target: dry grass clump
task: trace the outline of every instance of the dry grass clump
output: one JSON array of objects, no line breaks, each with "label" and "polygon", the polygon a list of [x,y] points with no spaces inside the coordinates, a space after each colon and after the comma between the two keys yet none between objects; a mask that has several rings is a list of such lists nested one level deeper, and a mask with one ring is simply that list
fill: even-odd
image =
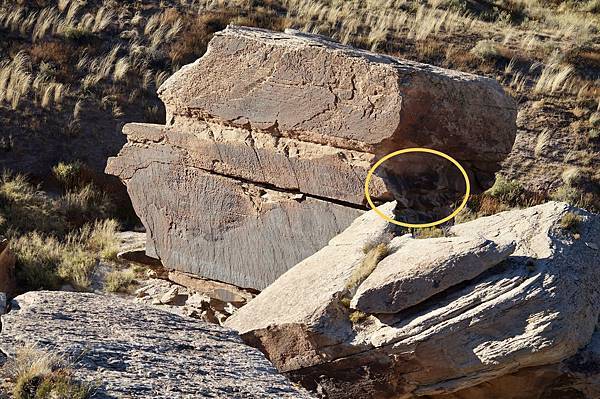
[{"label": "dry grass clump", "polygon": [[76,162],[69,163],[61,162],[52,168],[53,175],[62,186],[66,188],[73,188],[77,186],[82,180],[82,168],[83,166],[81,162],[76,161]]},{"label": "dry grass clump", "polygon": [[478,42],[471,50],[471,54],[472,53],[484,60],[509,60],[513,58],[512,52],[501,44],[497,43],[492,40],[483,40]]},{"label": "dry grass clump", "polygon": [[423,228],[415,229],[414,233],[413,234],[414,238],[418,239],[437,238],[443,237],[447,236],[447,233],[442,228],[436,227],[430,227],[428,228]]},{"label": "dry grass clump", "polygon": [[112,202],[107,194],[89,184],[82,187],[75,187],[56,197],[51,196],[41,190],[39,186],[32,184],[25,176],[3,172],[0,176],[0,218],[4,222],[0,224],[0,234],[7,236],[33,231],[37,231],[45,234],[64,235],[71,230],[76,229],[93,220],[108,218],[113,211]]},{"label": "dry grass clump", "polygon": [[5,171],[0,176],[0,226],[0,234],[6,236],[11,235],[11,232],[24,232],[34,228],[42,232],[63,231],[60,218],[56,215],[53,201],[42,193],[37,186],[33,185],[22,175],[14,175]]},{"label": "dry grass clump", "polygon": [[109,273],[106,277],[104,288],[107,292],[117,293],[118,292],[125,293],[129,292],[130,287],[135,283],[136,275],[134,271],[130,269],[125,270],[115,270]]},{"label": "dry grass clump", "polygon": [[576,233],[580,225],[583,220],[580,216],[575,214],[572,212],[567,212],[561,219],[559,224],[562,229],[572,231],[570,232]]},{"label": "dry grass clump", "polygon": [[58,197],[49,195],[20,175],[15,175],[5,172],[0,178],[0,234],[11,238],[12,247],[17,257],[17,277],[23,289],[58,289],[64,284],[69,284],[79,290],[87,290],[91,284],[91,276],[99,259],[114,260],[118,249],[118,242],[116,235],[119,225],[114,219],[108,219],[110,202],[106,196],[88,184],[79,189],[73,179],[72,169],[63,165],[54,169],[64,171],[59,173],[66,185],[76,187],[71,191],[67,191]]},{"label": "dry grass clump", "polygon": [[368,318],[368,314],[358,310],[355,310],[350,313],[349,317],[350,321],[354,324],[357,324],[363,321]]},{"label": "dry grass clump", "polygon": [[17,277],[23,288],[34,289],[58,289],[64,284],[69,284],[78,290],[87,290],[92,285],[91,276],[99,259],[115,259],[117,245],[116,230],[118,226],[117,222],[113,220],[104,220],[85,225],[81,228],[66,235],[64,239],[60,240],[53,236],[43,235],[37,232],[30,232],[13,240],[12,247],[17,257]]},{"label": "dry grass clump", "polygon": [[2,369],[1,374],[7,381],[14,399],[44,399],[48,398],[65,399],[86,399],[92,397],[96,388],[89,384],[75,380],[72,367],[59,356],[38,350],[34,347],[26,347],[18,350],[15,358],[10,358]]},{"label": "dry grass clump", "polygon": [[365,256],[359,266],[354,271],[346,284],[347,289],[351,292],[355,290],[374,270],[379,262],[389,254],[388,244],[383,242],[375,243],[367,243],[363,249]]}]

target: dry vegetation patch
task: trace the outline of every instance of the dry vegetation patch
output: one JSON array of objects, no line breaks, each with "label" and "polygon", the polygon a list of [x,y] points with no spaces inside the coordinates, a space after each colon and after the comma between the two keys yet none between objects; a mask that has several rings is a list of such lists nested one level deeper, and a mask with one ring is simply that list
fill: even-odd
[{"label": "dry vegetation patch", "polygon": [[10,393],[14,399],[43,399],[47,398],[66,399],[84,399],[91,398],[96,388],[92,385],[78,381],[73,374],[74,365],[69,363],[59,356],[41,351],[33,347],[25,347],[18,351],[15,358],[10,358],[2,368],[1,373],[6,382],[2,388],[6,394]]}]

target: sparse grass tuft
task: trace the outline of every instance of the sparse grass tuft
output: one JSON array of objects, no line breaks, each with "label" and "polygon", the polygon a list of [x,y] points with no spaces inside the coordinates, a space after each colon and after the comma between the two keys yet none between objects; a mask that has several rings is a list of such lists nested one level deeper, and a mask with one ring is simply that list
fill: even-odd
[{"label": "sparse grass tuft", "polygon": [[368,314],[358,310],[354,310],[356,311],[351,312],[349,316],[350,321],[354,324],[357,324],[361,322],[367,318],[368,316]]},{"label": "sparse grass tuft", "polygon": [[13,399],[47,399],[51,398],[64,399],[86,399],[91,397],[95,390],[90,384],[79,382],[74,378],[71,366],[58,356],[41,351],[33,347],[26,347],[18,350],[15,358],[9,359],[2,369],[2,376],[7,379],[9,384],[12,388]]},{"label": "sparse grass tuft", "polygon": [[388,255],[389,252],[388,243],[381,243],[373,244],[369,243],[362,251],[365,252],[365,256],[360,264],[353,273],[346,285],[347,289],[351,291],[355,290],[374,270],[379,262]]},{"label": "sparse grass tuft", "polygon": [[65,163],[61,162],[52,168],[53,175],[62,186],[66,189],[71,189],[81,184],[82,180],[82,163],[77,161],[70,163]]},{"label": "sparse grass tuft", "polygon": [[419,239],[435,238],[444,237],[446,236],[446,232],[442,229],[437,227],[428,227],[430,228],[425,228],[415,229],[414,234],[414,238]]},{"label": "sparse grass tuft", "polygon": [[589,206],[591,201],[590,201],[588,196],[581,189],[571,186],[565,185],[560,187],[549,195],[551,199],[557,201],[565,202],[573,206],[585,208]]},{"label": "sparse grass tuft", "polygon": [[107,275],[105,282],[105,291],[115,293],[120,292],[128,292],[128,290],[135,281],[136,276],[134,271],[129,269],[124,271],[118,270],[113,271]]},{"label": "sparse grass tuft", "polygon": [[568,212],[561,218],[560,223],[560,227],[565,230],[568,230],[574,233],[578,231],[580,225],[583,220],[580,216],[575,214],[571,212]]}]

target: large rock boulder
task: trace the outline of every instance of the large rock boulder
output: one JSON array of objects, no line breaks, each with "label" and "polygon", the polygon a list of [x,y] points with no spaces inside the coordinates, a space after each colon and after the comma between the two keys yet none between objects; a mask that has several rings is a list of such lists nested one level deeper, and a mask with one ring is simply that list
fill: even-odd
[{"label": "large rock boulder", "polygon": [[116,296],[61,292],[30,292],[15,298],[11,312],[2,316],[2,331],[0,335],[0,350],[9,357],[15,356],[17,350],[34,344],[39,350],[65,356],[74,361],[73,368],[76,379],[100,385],[99,390],[93,397],[98,399],[121,398],[181,398],[204,397],[249,398],[311,398],[308,393],[295,387],[284,377],[279,374],[260,352],[243,344],[235,332],[218,326],[134,303]]},{"label": "large rock boulder", "polygon": [[[599,272],[600,217],[557,201],[526,209],[509,211],[454,226],[449,231],[449,237],[418,240],[409,236],[393,237],[389,224],[372,212],[364,214],[320,251],[292,268],[229,319],[225,325],[238,330],[247,342],[261,349],[279,369],[312,388],[319,386],[331,398],[414,397],[455,398],[562,398],[567,385],[574,393],[571,397],[592,399],[599,388],[600,368],[596,328],[600,311]],[[376,266],[363,273],[375,249],[386,247]],[[394,206],[390,203],[380,208],[391,216]],[[538,374],[544,377],[526,384],[525,379]]]},{"label": "large rock boulder", "polygon": [[[343,230],[365,209],[363,187],[367,172],[376,159],[399,148],[419,146],[442,150],[462,162],[470,176],[475,190],[486,188],[514,143],[516,106],[495,80],[357,50],[318,36],[295,32],[277,33],[252,28],[230,27],[214,36],[204,57],[182,69],[165,82],[158,92],[167,109],[167,125],[129,124],[123,128],[129,142],[116,157],[109,160],[106,172],[117,175],[126,183],[135,208],[149,232],[147,255],[159,257],[166,267],[251,288],[262,289],[296,263],[323,247],[329,239]],[[446,161],[429,155],[394,159],[379,171],[370,188],[375,201],[396,198],[404,209],[447,211],[448,205],[465,193],[463,177]],[[407,194],[417,182],[421,191]]]}]

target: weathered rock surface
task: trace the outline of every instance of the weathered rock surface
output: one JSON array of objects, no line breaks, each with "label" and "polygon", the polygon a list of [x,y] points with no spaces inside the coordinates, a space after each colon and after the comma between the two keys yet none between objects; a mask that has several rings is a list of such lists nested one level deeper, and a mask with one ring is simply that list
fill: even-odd
[{"label": "weathered rock surface", "polygon": [[75,376],[81,380],[101,384],[100,390],[94,398],[190,398],[207,397],[230,398],[310,398],[310,394],[296,388],[273,368],[260,352],[243,344],[235,332],[215,325],[161,311],[113,296],[59,292],[30,292],[16,298],[11,312],[2,316],[2,331],[0,335],[0,349],[9,356],[14,356],[17,349],[26,345],[36,345],[42,350],[62,354],[75,359]]},{"label": "weathered rock surface", "polygon": [[[296,263],[322,248],[327,241],[347,227],[364,209],[363,185],[367,172],[376,159],[399,148],[421,146],[439,149],[458,159],[468,170],[475,190],[486,187],[514,142],[516,105],[494,80],[353,49],[317,36],[297,32],[277,33],[252,28],[230,27],[214,36],[205,55],[168,79],[158,92],[167,109],[167,125],[129,124],[123,129],[129,141],[116,158],[110,158],[106,172],[119,176],[125,182],[137,212],[149,232],[147,255],[160,258],[166,267],[250,288],[262,289]],[[390,200],[393,193],[403,208],[415,207],[417,211],[444,209],[464,192],[464,180],[450,163],[426,157],[394,160],[372,181],[371,194],[377,200]],[[408,181],[429,183],[413,198],[404,198],[411,186]],[[442,194],[433,197],[429,186]]]},{"label": "weathered rock surface", "polygon": [[[516,249],[513,242],[499,245],[488,239],[468,237],[450,237],[425,240],[403,239],[405,237],[397,237],[401,240],[393,239],[389,246],[402,245],[399,249],[378,263],[377,267],[359,287],[352,300],[351,307],[369,313],[396,313],[419,303],[457,284],[474,278],[507,258]],[[400,241],[397,245],[394,241]]]},{"label": "weathered rock surface", "polygon": [[135,302],[156,306],[177,314],[190,317],[217,324],[223,324],[226,319],[254,296],[252,294],[238,290],[231,290],[226,284],[209,281],[202,281],[193,288],[169,281],[160,279],[150,279],[135,291]]},{"label": "weathered rock surface", "polygon": [[[559,392],[568,385],[581,398],[596,398],[588,392],[597,392],[600,371],[594,334],[600,311],[600,300],[597,245],[600,241],[600,217],[561,203],[551,202],[531,208],[506,212],[451,227],[450,232],[454,240],[471,240],[476,251],[481,242],[491,241],[500,248],[515,246],[514,251],[505,261],[465,281],[456,280],[454,285],[432,296],[432,290],[425,290],[421,299],[410,300],[414,305],[393,314],[354,315],[344,304],[350,280],[366,255],[362,251],[365,244],[383,241],[389,233],[389,225],[371,211],[363,215],[319,252],[295,266],[227,320],[226,325],[239,331],[247,342],[261,349],[278,368],[307,386],[322,389],[330,398],[413,397],[439,397],[475,398],[490,397],[538,399],[542,392]],[[535,393],[527,394],[504,384],[544,370],[552,378],[536,381]],[[575,212],[581,216],[577,234],[560,226],[562,217],[568,212]],[[425,280],[436,273],[436,269],[423,264],[411,273]],[[413,240],[402,236],[403,245],[390,246],[390,254],[380,262],[391,259]],[[436,244],[440,239],[424,239],[418,245]],[[380,209],[391,214],[395,205],[387,204]],[[564,378],[562,386],[556,375],[565,372]],[[399,263],[398,271],[407,265]]]}]

